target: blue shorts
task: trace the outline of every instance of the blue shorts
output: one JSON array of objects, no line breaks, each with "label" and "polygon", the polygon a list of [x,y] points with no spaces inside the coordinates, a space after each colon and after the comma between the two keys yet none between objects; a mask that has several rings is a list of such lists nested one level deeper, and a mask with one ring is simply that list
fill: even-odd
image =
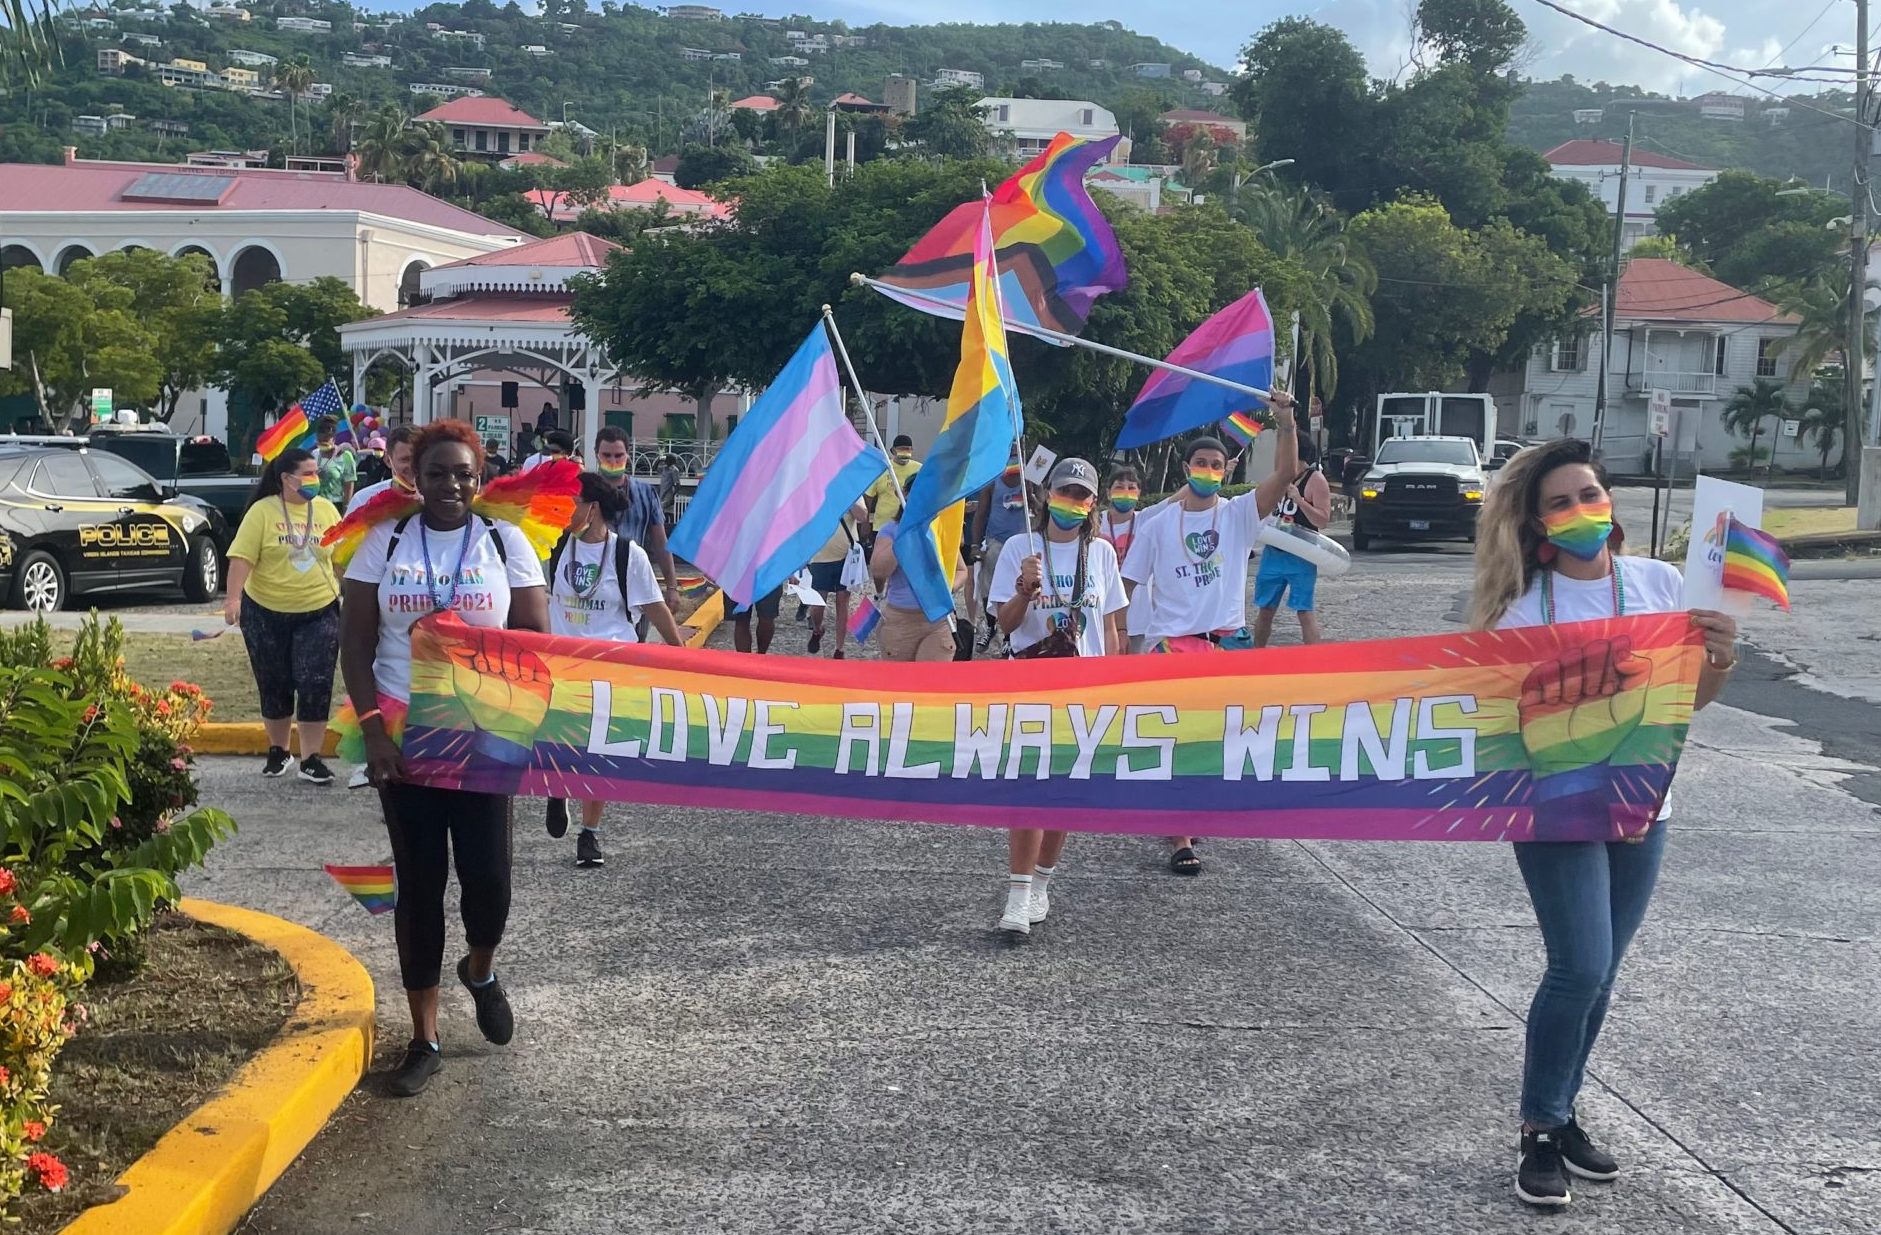
[{"label": "blue shorts", "polygon": [[1317,567],[1298,556],[1273,547],[1265,547],[1261,555],[1256,577],[1255,602],[1259,609],[1278,609],[1285,594],[1289,607],[1296,612],[1308,612],[1314,609]]}]

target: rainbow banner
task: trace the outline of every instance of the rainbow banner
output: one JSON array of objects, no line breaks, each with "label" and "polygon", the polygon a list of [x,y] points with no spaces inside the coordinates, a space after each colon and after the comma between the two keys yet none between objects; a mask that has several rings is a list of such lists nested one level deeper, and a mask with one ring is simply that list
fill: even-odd
[{"label": "rainbow banner", "polygon": [[1703,642],[1683,612],[1509,631],[1187,656],[921,664],[893,664],[768,657],[467,627],[449,614],[423,619],[413,632],[413,698],[402,745],[408,771],[419,783],[487,792],[999,827],[1026,826],[1163,835],[1388,840],[1610,840],[1648,828],[1670,785],[1692,711]]}]

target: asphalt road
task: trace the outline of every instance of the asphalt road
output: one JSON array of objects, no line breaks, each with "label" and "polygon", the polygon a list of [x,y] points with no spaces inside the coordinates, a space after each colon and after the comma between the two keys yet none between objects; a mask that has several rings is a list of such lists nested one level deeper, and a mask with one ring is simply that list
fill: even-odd
[{"label": "asphalt road", "polygon": [[[462,991],[444,992],[445,1071],[419,1101],[393,1101],[368,1082],[242,1228],[299,1235],[648,1232],[1418,1232],[1497,1235],[1543,1220],[1551,1232],[1853,1234],[1881,1230],[1881,951],[1881,821],[1872,805],[1881,768],[1881,644],[1867,639],[1881,584],[1799,581],[1796,619],[1759,613],[1747,635],[1767,650],[1696,723],[1681,773],[1664,884],[1623,979],[1580,1113],[1628,1171],[1616,1186],[1581,1185],[1572,1211],[1537,1220],[1510,1195],[1523,1011],[1540,967],[1540,941],[1507,850],[1476,844],[1208,843],[1199,880],[1168,877],[1159,844],[1127,838],[1073,838],[1046,926],[1017,948],[993,937],[1004,875],[998,832],[680,809],[613,809],[605,869],[573,869],[571,842],[548,840],[529,801],[518,811],[516,907],[500,963],[517,1009],[517,1039],[505,1050],[481,1043]],[[367,918],[319,872],[320,863],[388,860],[371,794],[263,781],[253,759],[206,766],[205,797],[234,810],[244,827],[189,890],[276,912],[329,933],[360,954],[380,985],[382,1063],[402,1048],[406,1023],[388,920]],[[1329,638],[1368,639],[1446,629],[1459,614],[1470,562],[1461,546],[1365,554],[1351,576],[1320,585]],[[779,649],[800,648],[803,629],[785,618]]]}]

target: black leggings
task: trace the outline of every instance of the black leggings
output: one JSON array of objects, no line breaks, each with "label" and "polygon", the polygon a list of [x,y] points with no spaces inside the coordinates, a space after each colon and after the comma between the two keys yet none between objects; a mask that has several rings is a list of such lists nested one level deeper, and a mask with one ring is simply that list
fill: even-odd
[{"label": "black leggings", "polygon": [[333,683],[339,643],[339,603],[317,610],[298,613],[277,612],[262,606],[245,593],[241,600],[241,628],[257,687],[262,718],[272,720],[292,717],[307,723],[325,723],[329,718]]},{"label": "black leggings", "polygon": [[410,992],[439,986],[445,943],[444,898],[451,859],[454,855],[466,941],[471,948],[495,948],[502,940],[511,902],[511,800],[504,796],[394,782],[381,787],[380,796],[392,846],[397,888],[395,924],[402,984]]}]

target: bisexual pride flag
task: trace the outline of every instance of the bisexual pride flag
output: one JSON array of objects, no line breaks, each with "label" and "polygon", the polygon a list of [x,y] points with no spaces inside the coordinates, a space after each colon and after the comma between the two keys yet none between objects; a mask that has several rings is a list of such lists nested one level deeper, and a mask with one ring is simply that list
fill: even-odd
[{"label": "bisexual pride flag", "polygon": [[[1275,338],[1273,319],[1258,287],[1206,320],[1168,355],[1167,362],[1262,390],[1270,389],[1274,378]],[[1224,421],[1249,409],[1255,398],[1246,393],[1159,368],[1151,375],[1127,413],[1116,445],[1120,449],[1139,447]]]}]

